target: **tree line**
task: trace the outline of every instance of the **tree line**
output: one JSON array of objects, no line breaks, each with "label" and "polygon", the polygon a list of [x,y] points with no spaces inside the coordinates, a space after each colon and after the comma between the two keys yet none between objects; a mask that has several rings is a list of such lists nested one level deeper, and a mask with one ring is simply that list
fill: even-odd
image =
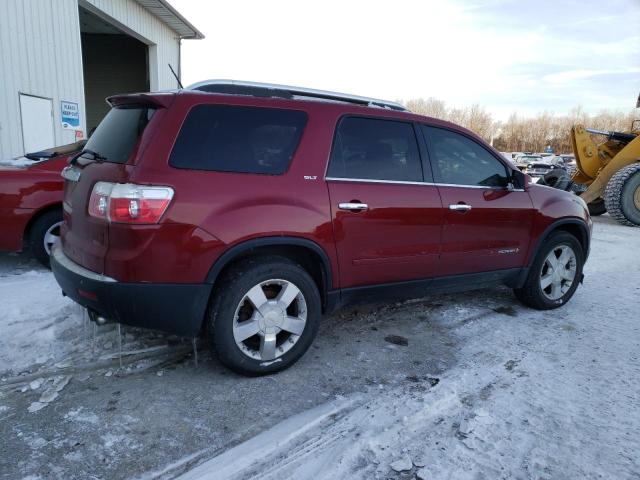
[{"label": "tree line", "polygon": [[[573,108],[567,115],[557,116],[545,111],[533,117],[525,117],[514,113],[504,122],[496,121],[484,107],[476,104],[463,108],[450,107],[444,101],[434,98],[418,98],[403,103],[409,110],[415,113],[445,120],[461,125],[473,131],[500,151],[542,152],[547,146],[551,146],[556,153],[572,153],[570,134],[571,127],[576,124],[581,124],[587,127],[601,130],[628,131],[634,119],[640,118],[640,115],[632,110],[626,113],[617,111],[604,110],[594,116],[587,113],[580,107]],[[598,142],[603,140],[602,136],[593,138]]]}]

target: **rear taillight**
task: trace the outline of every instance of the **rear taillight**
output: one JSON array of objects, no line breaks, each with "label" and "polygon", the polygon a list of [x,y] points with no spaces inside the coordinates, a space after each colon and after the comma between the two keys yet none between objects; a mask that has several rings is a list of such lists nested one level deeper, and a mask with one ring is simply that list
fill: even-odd
[{"label": "rear taillight", "polygon": [[174,192],[172,188],[164,186],[153,186],[129,184],[118,184],[107,182],[97,182],[94,186],[90,197],[88,211],[90,216],[117,223],[150,224],[154,224],[158,222],[171,202]]}]

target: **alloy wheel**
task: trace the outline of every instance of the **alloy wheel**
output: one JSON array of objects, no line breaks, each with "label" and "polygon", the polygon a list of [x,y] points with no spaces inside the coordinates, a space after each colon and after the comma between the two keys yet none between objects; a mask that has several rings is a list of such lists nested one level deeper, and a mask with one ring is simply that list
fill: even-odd
[{"label": "alloy wheel", "polygon": [[44,248],[47,254],[49,255],[51,254],[51,250],[53,246],[60,238],[60,227],[63,222],[61,221],[55,223],[48,228],[43,238]]},{"label": "alloy wheel", "polygon": [[248,291],[241,300],[236,309],[233,322],[233,333],[236,344],[245,355],[253,359],[263,361],[273,361],[282,356],[296,344],[304,331],[307,319],[307,306],[304,296],[299,288],[290,281],[279,279],[270,279],[257,284]]},{"label": "alloy wheel", "polygon": [[540,276],[540,286],[543,293],[549,300],[557,300],[567,293],[575,280],[577,262],[576,255],[572,248],[567,245],[559,245],[550,252],[545,259],[542,268]]}]

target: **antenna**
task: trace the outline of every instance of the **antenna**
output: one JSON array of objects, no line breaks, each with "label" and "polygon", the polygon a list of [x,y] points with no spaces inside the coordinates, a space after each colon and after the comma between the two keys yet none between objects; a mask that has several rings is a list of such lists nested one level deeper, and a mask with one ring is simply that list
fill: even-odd
[{"label": "antenna", "polygon": [[176,80],[180,88],[180,89],[184,89],[184,88],[178,76],[172,67],[170,63],[168,63],[168,66]]}]

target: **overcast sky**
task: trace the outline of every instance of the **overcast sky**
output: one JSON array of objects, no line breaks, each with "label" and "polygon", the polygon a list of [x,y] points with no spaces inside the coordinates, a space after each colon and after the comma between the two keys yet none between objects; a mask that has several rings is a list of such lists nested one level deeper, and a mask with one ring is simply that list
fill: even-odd
[{"label": "overcast sky", "polygon": [[410,0],[366,1],[345,0],[305,1],[239,1],[169,0],[180,12],[205,34],[205,40],[184,40],[182,52],[182,72],[184,85],[205,79],[224,78],[286,84],[338,91],[392,100],[434,96],[456,106],[482,104],[498,118],[504,119],[513,111],[529,116],[545,110],[562,115],[577,104],[594,113],[604,108],[628,110],[634,107],[640,88],[640,0]]}]

